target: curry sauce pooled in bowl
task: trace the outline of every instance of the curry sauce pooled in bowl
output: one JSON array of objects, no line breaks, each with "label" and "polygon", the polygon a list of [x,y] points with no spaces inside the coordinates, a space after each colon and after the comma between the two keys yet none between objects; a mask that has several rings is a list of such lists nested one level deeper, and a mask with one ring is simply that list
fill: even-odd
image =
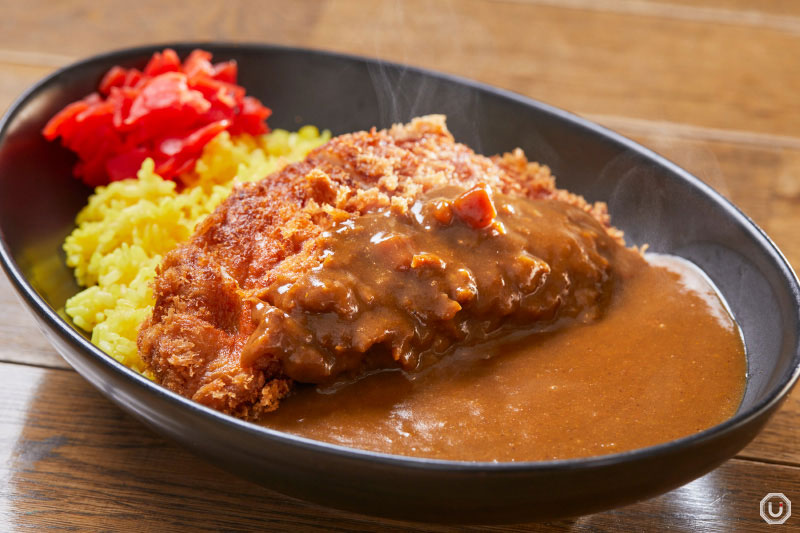
[{"label": "curry sauce pooled in bowl", "polygon": [[428,116],[388,130],[345,134],[312,151],[306,158],[255,183],[242,185],[197,227],[189,241],[165,255],[154,284],[155,306],[138,333],[139,356],[157,381],[180,394],[221,411],[313,439],[389,453],[470,461],[544,460],[612,453],[664,442],[705,429],[733,415],[742,396],[747,368],[740,331],[715,290],[696,267],[671,257],[644,258],[638,250],[625,248],[621,233],[611,226],[604,206],[556,188],[548,168],[527,161],[521,150],[489,159],[454,141],[441,116]]}]

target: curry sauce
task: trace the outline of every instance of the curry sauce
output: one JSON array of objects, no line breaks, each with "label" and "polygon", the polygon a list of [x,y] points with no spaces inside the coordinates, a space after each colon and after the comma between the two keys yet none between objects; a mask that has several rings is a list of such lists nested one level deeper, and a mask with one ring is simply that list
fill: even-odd
[{"label": "curry sauce", "polygon": [[319,238],[322,259],[318,265],[303,272],[280,275],[254,299],[253,317],[260,323],[243,350],[242,365],[252,365],[266,354],[279,356],[285,374],[300,383],[324,383],[381,368],[400,368],[413,372],[437,361],[455,346],[480,342],[523,327],[547,331],[594,320],[604,312],[616,277],[624,276],[629,264],[643,261],[637,252],[622,247],[593,216],[578,207],[557,201],[510,196],[494,192],[484,184],[468,189],[456,186],[441,187],[422,196],[406,211],[384,209],[343,220]]},{"label": "curry sauce", "polygon": [[[577,208],[552,200],[537,201],[495,194],[488,222],[469,215],[456,222],[448,198],[463,198],[469,193],[452,187],[426,195],[405,219],[386,212],[350,219],[325,240],[329,261],[303,279],[280,280],[266,294],[277,303],[276,290],[300,305],[290,306],[296,337],[281,336],[287,360],[312,346],[316,354],[285,365],[322,386],[299,386],[278,410],[262,417],[268,427],[327,442],[393,454],[471,461],[549,460],[614,453],[664,442],[700,431],[729,418],[739,406],[745,382],[746,362],[740,331],[717,292],[699,269],[679,258],[641,254],[610,239],[594,220]],[[379,352],[386,360],[369,367],[369,345],[353,347],[352,337],[365,334],[379,344],[398,334],[410,342]],[[370,321],[320,307],[310,315],[307,301],[334,301],[350,303],[354,312]],[[345,365],[336,368],[336,348],[320,347],[334,332],[350,369],[358,368],[357,379],[348,379]],[[459,272],[468,271],[470,283],[449,282]],[[437,297],[456,304],[441,314]],[[413,264],[424,256],[425,268],[416,272]],[[334,354],[325,363],[324,350]],[[469,298],[458,298],[469,287]]]}]

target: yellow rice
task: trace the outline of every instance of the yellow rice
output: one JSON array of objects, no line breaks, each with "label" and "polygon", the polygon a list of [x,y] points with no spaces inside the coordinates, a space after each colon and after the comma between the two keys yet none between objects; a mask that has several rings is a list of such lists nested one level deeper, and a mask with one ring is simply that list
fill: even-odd
[{"label": "yellow rice", "polygon": [[280,129],[259,137],[244,135],[231,138],[226,131],[209,143],[191,173],[183,178],[190,185],[180,192],[176,192],[176,184],[155,174],[153,161],[147,159],[135,178],[98,187],[76,219],[77,228],[63,242],[68,265],[75,270],[76,279],[85,289],[67,301],[65,309],[76,325],[92,333],[92,342],[124,364],[140,372],[144,371],[144,365],[138,355],[136,342],[139,326],[150,314],[153,304],[151,283],[164,254],[189,238],[195,226],[229,194],[236,183],[259,180],[290,162],[300,160],[312,149],[330,139],[330,131],[319,132],[314,126],[305,126],[294,134]]}]

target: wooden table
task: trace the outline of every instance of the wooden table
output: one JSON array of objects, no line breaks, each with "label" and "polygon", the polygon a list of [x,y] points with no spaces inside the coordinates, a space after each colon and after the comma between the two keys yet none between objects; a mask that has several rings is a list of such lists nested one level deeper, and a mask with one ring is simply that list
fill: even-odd
[{"label": "wooden table", "polygon": [[[800,261],[800,2],[785,0],[561,0],[410,2],[303,1],[290,3],[219,0],[172,2],[149,0],[101,2],[92,1],[0,0],[0,109],[4,109],[26,87],[59,66],[97,52],[130,45],[181,40],[263,41],[365,54],[451,72],[507,88],[583,115],[637,140],[682,165],[729,197],[771,235],[797,269]],[[229,475],[155,435],[110,404],[60,359],[37,329],[2,276],[0,296],[0,529],[178,530],[225,529],[393,530],[411,527],[427,531],[450,530],[445,527],[385,521],[321,508],[292,500]],[[800,392],[798,388],[756,441],[714,472],[666,495],[613,511],[562,522],[493,528],[497,530],[760,530],[759,501],[767,492],[782,492],[796,501],[796,515],[772,532],[800,527]]]}]

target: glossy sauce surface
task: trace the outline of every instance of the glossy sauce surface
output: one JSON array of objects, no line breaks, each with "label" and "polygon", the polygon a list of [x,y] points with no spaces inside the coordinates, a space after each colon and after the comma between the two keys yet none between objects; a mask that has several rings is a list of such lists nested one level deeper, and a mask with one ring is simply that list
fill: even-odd
[{"label": "glossy sauce surface", "polygon": [[638,254],[621,246],[591,214],[566,202],[504,195],[481,185],[468,190],[457,185],[432,190],[405,210],[383,209],[344,220],[324,233],[318,244],[321,251],[319,265],[278,275],[254,302],[253,315],[258,325],[244,349],[241,361],[246,367],[279,356],[285,374],[298,382],[322,384],[389,367],[415,372],[447,355],[457,346],[474,344],[523,327],[547,332],[576,323],[590,322],[601,316],[612,294],[616,270],[625,270],[627,263],[642,263]]},{"label": "glossy sauce surface", "polygon": [[720,298],[700,270],[687,262],[667,256],[649,256],[648,262],[630,261],[602,319],[546,333],[517,332],[513,336],[472,346],[463,346],[435,365],[420,372],[383,371],[351,383],[326,388],[300,387],[262,422],[269,427],[325,442],[395,454],[469,461],[512,461],[560,459],[620,452],[682,437],[720,423],[735,413],[744,392],[746,361],[740,332]]}]

